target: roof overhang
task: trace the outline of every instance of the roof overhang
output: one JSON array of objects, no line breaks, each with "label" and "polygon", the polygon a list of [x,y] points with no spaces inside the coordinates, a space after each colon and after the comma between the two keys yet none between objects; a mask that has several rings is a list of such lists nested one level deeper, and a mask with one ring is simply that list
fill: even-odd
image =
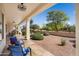
[{"label": "roof overhang", "polygon": [[[26,20],[30,20],[31,18],[36,15],[44,11],[50,7],[56,4],[57,3],[44,3],[40,5],[36,8],[30,13],[29,14],[24,16],[23,19],[19,24],[20,24]],[[30,19],[29,19],[29,18],[30,18]]]}]

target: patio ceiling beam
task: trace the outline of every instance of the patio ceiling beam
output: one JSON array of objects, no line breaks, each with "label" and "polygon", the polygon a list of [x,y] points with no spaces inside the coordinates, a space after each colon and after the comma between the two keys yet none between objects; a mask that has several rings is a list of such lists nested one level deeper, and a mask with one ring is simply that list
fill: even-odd
[{"label": "patio ceiling beam", "polygon": [[42,12],[52,6],[56,4],[54,3],[44,3],[42,4],[41,4],[29,14],[24,16],[23,19],[18,25],[22,23],[24,21],[29,19],[27,18],[30,18]]}]

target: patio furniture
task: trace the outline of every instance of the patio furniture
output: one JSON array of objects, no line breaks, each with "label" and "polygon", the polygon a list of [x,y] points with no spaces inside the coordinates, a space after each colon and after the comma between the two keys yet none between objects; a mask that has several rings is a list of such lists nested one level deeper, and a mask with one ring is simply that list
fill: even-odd
[{"label": "patio furniture", "polygon": [[10,42],[12,45],[17,43],[17,39],[16,36],[12,36],[14,37],[10,37]]},{"label": "patio furniture", "polygon": [[29,48],[21,48],[23,47],[19,44],[17,44],[14,46],[10,45],[9,48],[11,57],[12,56],[26,56],[29,52],[31,56],[31,48],[27,47]]},{"label": "patio furniture", "polygon": [[20,46],[9,46],[10,52],[10,56],[23,56],[22,49],[21,50]]}]

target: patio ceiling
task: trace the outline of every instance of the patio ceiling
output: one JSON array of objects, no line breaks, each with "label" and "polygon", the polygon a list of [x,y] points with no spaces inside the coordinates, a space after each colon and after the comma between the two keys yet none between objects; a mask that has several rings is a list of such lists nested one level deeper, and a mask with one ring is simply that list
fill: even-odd
[{"label": "patio ceiling", "polygon": [[31,18],[36,15],[44,11],[50,7],[56,4],[54,3],[41,3],[40,5],[33,10],[32,11],[32,12],[27,15],[24,16],[23,19],[19,24],[23,22],[24,20],[28,20],[28,18]]},{"label": "patio ceiling", "polygon": [[[4,14],[6,19],[6,23],[9,28],[12,29],[13,25],[14,27],[14,23],[13,22],[17,23],[15,24],[20,24],[21,23],[25,20],[29,20],[27,19],[30,18],[42,12],[48,8],[55,4],[56,3],[50,4],[52,3],[24,3],[24,5],[25,5],[27,9],[24,11],[20,11],[17,7],[17,5],[20,3],[3,3],[2,6],[2,10]],[[11,28],[10,28],[10,27],[11,27]]]},{"label": "patio ceiling", "polygon": [[7,23],[9,21],[14,22],[12,21],[16,22],[17,25],[20,21],[24,20],[21,18],[25,15],[28,15],[30,13],[37,7],[41,4],[37,3],[38,4],[34,3],[36,4],[29,3],[31,4],[26,3],[28,4],[23,4],[28,8],[24,11],[20,11],[17,7],[18,3],[4,3],[3,6],[3,10],[5,11],[3,11],[5,15],[5,17],[9,18],[7,19]]}]

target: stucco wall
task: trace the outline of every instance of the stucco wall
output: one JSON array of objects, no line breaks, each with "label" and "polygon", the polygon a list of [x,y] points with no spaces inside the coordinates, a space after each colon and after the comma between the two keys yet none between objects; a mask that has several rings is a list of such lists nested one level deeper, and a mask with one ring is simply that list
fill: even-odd
[{"label": "stucco wall", "polygon": [[[0,55],[1,53],[2,52],[4,47],[5,47],[6,41],[6,34],[5,23],[5,16],[4,19],[4,39],[1,39],[0,42]],[[0,16],[1,14],[2,10],[1,12],[2,8],[1,10],[2,5],[0,3]]]},{"label": "stucco wall", "polygon": [[[3,50],[6,44],[6,32],[5,25],[5,21],[4,24],[4,39],[0,40],[0,55]],[[5,19],[4,18],[4,20],[5,20]]]},{"label": "stucco wall", "polygon": [[79,3],[76,3],[76,55],[78,55],[79,57]]}]

